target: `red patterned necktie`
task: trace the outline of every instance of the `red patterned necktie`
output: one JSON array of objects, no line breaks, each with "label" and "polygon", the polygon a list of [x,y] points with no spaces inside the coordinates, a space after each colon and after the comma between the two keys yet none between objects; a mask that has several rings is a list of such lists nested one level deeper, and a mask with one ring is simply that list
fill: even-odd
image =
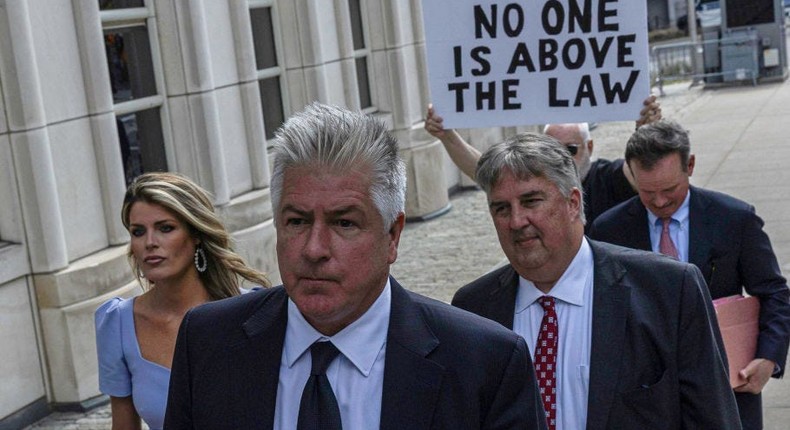
[{"label": "red patterned necktie", "polygon": [[678,260],[678,252],[675,245],[670,237],[669,230],[670,225],[672,218],[661,218],[662,226],[662,231],[659,244],[659,253],[670,256]]},{"label": "red patterned necktie", "polygon": [[558,324],[555,309],[555,299],[550,296],[544,296],[538,299],[544,310],[544,314],[536,346],[534,363],[549,430],[556,430],[556,393],[556,364],[558,340]]}]

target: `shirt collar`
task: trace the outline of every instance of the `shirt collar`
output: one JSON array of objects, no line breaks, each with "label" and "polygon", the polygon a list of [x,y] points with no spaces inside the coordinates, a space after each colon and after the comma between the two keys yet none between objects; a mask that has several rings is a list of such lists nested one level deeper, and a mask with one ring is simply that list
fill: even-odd
[{"label": "shirt collar", "polygon": [[[550,296],[569,304],[583,307],[584,301],[584,292],[589,284],[588,280],[592,275],[593,261],[592,252],[586,238],[583,238],[580,248],[573,260],[560,278],[550,291]],[[539,290],[534,283],[519,276],[519,291],[516,298],[515,312],[519,313],[525,310],[538,299],[546,294]]]},{"label": "shirt collar", "polygon": [[321,339],[330,340],[337,348],[357,369],[360,373],[367,377],[386,342],[390,316],[391,298],[391,287],[389,277],[383,291],[367,311],[358,319],[331,337],[324,336],[309,324],[290,298],[288,300],[288,318],[286,328],[285,357],[286,363],[289,368],[308,350],[313,343]]},{"label": "shirt collar", "polygon": [[[689,190],[683,202],[677,210],[672,214],[671,219],[677,221],[682,227],[686,222],[689,216],[690,196],[690,190]],[[660,226],[660,221],[658,217],[647,208],[648,218],[651,226]]]}]

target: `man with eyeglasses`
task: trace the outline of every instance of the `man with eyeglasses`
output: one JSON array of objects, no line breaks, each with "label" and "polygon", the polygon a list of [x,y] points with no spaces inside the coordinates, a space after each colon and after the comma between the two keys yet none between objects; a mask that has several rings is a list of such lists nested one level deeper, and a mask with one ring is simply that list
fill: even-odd
[{"label": "man with eyeglasses", "polygon": [[[548,124],[544,129],[544,133],[556,139],[566,147],[574,159],[582,183],[586,222],[585,233],[587,233],[595,218],[610,208],[636,195],[630,172],[621,158],[613,160],[599,159],[592,161],[593,143],[587,122],[573,124]],[[440,140],[453,161],[464,174],[475,180],[475,168],[482,153],[466,142],[454,129],[444,129],[441,117],[435,114],[432,105],[429,105],[424,128],[432,135]],[[636,123],[636,127],[657,121],[661,118],[661,109],[655,97],[651,95],[645,99],[644,106]]]}]

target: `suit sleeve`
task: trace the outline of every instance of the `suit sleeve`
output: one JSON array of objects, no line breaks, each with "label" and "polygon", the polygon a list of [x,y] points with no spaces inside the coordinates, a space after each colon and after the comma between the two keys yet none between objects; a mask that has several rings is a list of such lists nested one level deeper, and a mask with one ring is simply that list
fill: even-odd
[{"label": "suit sleeve", "polygon": [[790,293],[786,280],[782,275],[768,236],[763,230],[763,221],[754,211],[752,206],[742,227],[740,254],[738,260],[738,268],[746,293],[760,298],[760,332],[756,357],[770,359],[780,366],[780,373],[774,376],[779,377],[783,375],[790,339]]},{"label": "suit sleeve", "polygon": [[469,294],[465,288],[461,288],[455,293],[451,301],[451,305],[458,308],[474,313],[479,314],[471,305],[470,307],[471,302],[467,299]]},{"label": "suit sleeve", "polygon": [[534,429],[547,430],[545,417],[533,366],[524,339],[519,336],[506,369],[498,385],[499,387],[484,421],[482,428],[490,430],[499,429]]},{"label": "suit sleeve", "polygon": [[189,320],[192,311],[188,311],[185,316],[179,329],[172,366],[164,425],[164,430],[172,430],[193,429],[191,402],[191,385],[188,332]]},{"label": "suit sleeve", "polygon": [[740,420],[734,395],[729,383],[726,360],[723,350],[723,344],[708,290],[701,273],[696,266],[688,265],[685,270],[680,309],[680,318],[678,334],[678,374],[680,390],[682,428],[740,429]]}]

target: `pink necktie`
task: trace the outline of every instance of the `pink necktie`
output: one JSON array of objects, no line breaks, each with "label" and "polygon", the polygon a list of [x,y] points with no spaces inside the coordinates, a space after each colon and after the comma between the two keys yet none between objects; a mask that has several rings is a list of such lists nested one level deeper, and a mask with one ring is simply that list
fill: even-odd
[{"label": "pink necktie", "polygon": [[673,257],[677,259],[678,257],[678,252],[675,245],[670,237],[669,230],[670,225],[672,218],[662,218],[662,231],[659,244],[659,252],[665,255]]},{"label": "pink necktie", "polygon": [[538,299],[544,310],[544,315],[542,321],[535,352],[535,368],[549,430],[556,430],[556,364],[558,340],[558,324],[555,309],[555,299],[550,296],[544,296]]}]

